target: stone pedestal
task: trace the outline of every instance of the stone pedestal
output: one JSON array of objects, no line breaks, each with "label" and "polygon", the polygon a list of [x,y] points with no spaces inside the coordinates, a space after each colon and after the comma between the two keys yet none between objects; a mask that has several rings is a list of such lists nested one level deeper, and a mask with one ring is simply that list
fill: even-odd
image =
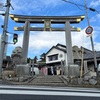
[{"label": "stone pedestal", "polygon": [[27,64],[18,64],[20,65],[16,65],[15,70],[15,72],[16,76],[20,77],[21,76],[29,76],[30,74],[31,69],[30,71],[31,67]]},{"label": "stone pedestal", "polygon": [[71,77],[71,76],[74,77],[78,77],[80,75],[79,68],[80,68],[79,65],[74,64],[70,64],[68,68],[68,76]]},{"label": "stone pedestal", "polygon": [[68,69],[68,65],[64,66],[64,75],[68,77],[68,72],[69,74]]}]

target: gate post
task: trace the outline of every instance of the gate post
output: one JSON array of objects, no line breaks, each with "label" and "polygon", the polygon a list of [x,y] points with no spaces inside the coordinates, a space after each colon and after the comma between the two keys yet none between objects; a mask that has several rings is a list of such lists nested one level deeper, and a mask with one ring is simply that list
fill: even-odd
[{"label": "gate post", "polygon": [[73,60],[72,47],[71,34],[70,26],[70,22],[68,21],[66,21],[65,26],[65,34],[66,48],[66,60],[65,71],[65,75],[69,75],[68,71],[69,67],[68,69],[69,65],[69,64],[73,64]]},{"label": "gate post", "polygon": [[22,52],[22,63],[25,64],[27,63],[27,58],[28,52],[29,40],[30,26],[30,22],[27,20],[26,20],[24,28],[24,34],[23,39]]}]

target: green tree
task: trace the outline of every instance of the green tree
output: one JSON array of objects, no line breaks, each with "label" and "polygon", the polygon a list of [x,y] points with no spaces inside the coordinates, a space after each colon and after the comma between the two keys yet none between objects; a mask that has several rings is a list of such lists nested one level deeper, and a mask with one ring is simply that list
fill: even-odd
[{"label": "green tree", "polygon": [[38,59],[36,55],[33,60],[34,60],[34,64],[35,62],[36,64]]}]

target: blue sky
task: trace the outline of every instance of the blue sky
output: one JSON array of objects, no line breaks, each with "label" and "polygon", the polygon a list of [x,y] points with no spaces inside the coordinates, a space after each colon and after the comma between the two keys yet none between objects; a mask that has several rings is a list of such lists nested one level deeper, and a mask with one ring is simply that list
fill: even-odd
[{"label": "blue sky", "polygon": [[[83,7],[79,7],[82,9],[80,9],[74,5],[67,3],[61,0],[11,0],[11,2],[14,8],[14,10],[10,9],[10,14],[28,15],[35,16],[33,15],[42,16],[68,16],[81,15],[85,15],[85,10]],[[38,57],[44,52],[46,53],[52,46],[57,44],[58,43],[64,44],[65,46],[65,32],[30,32],[29,48],[28,57],[34,58],[34,56],[38,56]],[[85,29],[87,26],[87,22],[86,17],[83,21],[78,24],[70,25],[72,26],[79,27],[82,29],[81,32],[71,32],[72,38],[72,45],[83,46],[89,49],[91,49],[91,44],[90,39],[85,33]],[[93,33],[94,47],[96,51],[99,51],[100,49],[100,13],[94,12],[89,11],[89,16],[91,27],[92,25],[94,29]],[[16,23],[12,20],[11,20],[9,16],[8,31],[11,32],[18,33],[19,37],[18,42],[16,45],[9,44],[8,46],[7,55],[11,55],[12,52],[16,46],[22,46],[23,32],[24,31],[16,32],[14,30],[14,26],[22,26],[25,24]],[[100,11],[100,0],[87,0],[87,4],[89,8],[90,7],[94,8],[99,11]],[[78,4],[84,5],[84,0],[70,0],[68,1],[74,2]],[[3,25],[4,17],[0,15],[0,26],[2,25]],[[9,42],[12,42],[12,36],[13,35],[9,34]],[[0,0],[0,2],[4,3],[7,1],[5,0]],[[2,28],[0,27],[0,36],[2,33]],[[34,24],[30,25],[33,26],[37,26]],[[2,12],[1,10],[0,12]]]}]

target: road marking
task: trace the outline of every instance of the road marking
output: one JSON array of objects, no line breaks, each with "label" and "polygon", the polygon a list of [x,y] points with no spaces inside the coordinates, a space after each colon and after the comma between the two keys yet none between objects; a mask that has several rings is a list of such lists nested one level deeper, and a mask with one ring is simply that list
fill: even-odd
[{"label": "road marking", "polygon": [[64,88],[54,87],[50,87],[52,88],[48,87],[36,87],[28,86],[30,87],[24,86],[0,86],[0,88],[4,89],[2,88],[6,89],[6,88],[10,89],[8,88],[15,89],[26,89],[27,90],[28,89],[33,90],[31,89],[35,90],[33,89],[37,90],[35,89],[40,90],[49,90],[53,91],[51,90],[60,91],[75,91],[78,92],[76,91],[80,92],[78,91],[83,92],[100,92],[100,89],[92,88],[94,89],[88,88],[78,88],[74,87],[76,88],[71,87],[73,88],[67,87],[69,88],[65,87]]},{"label": "road marking", "polygon": [[0,90],[0,94],[15,94],[28,95],[49,95],[62,96],[77,96],[90,97],[100,97],[100,93],[87,93],[73,92],[69,93],[71,92],[65,92],[51,91],[32,91],[18,90]]}]

